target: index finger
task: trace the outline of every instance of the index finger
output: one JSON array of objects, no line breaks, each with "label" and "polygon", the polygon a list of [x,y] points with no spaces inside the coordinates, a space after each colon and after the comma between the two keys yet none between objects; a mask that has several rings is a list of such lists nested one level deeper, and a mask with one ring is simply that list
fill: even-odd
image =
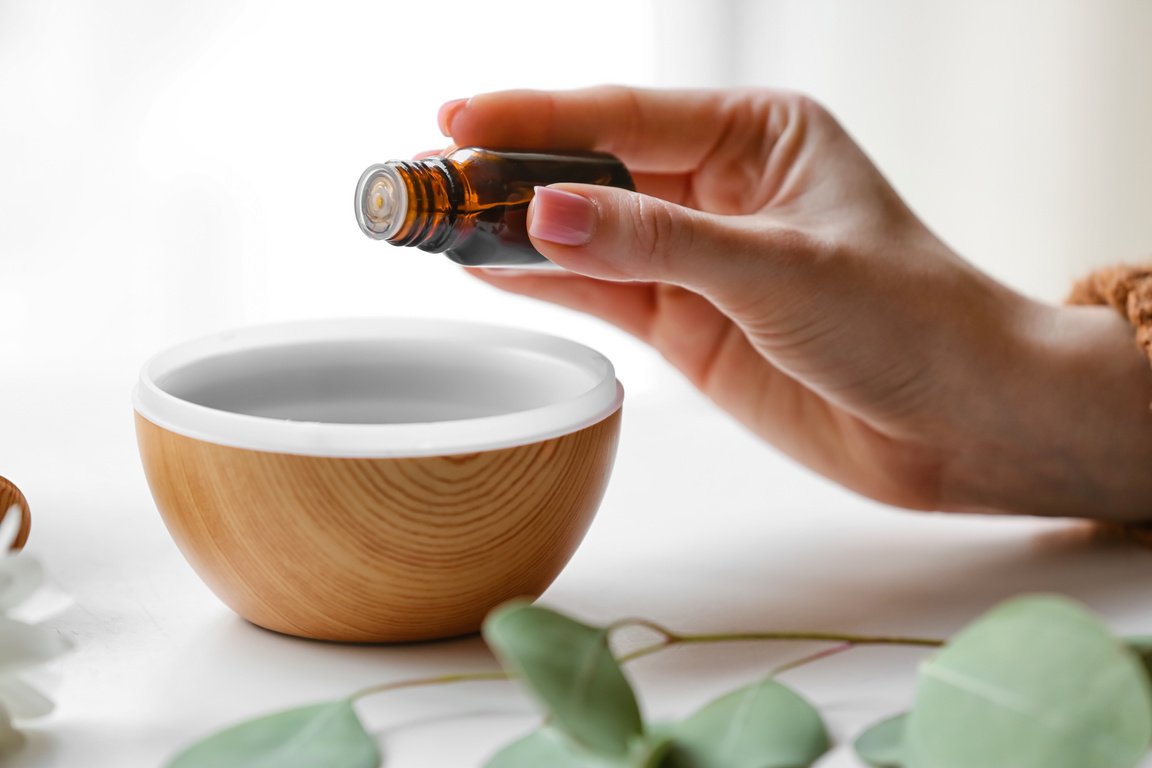
[{"label": "index finger", "polygon": [[612,152],[635,172],[680,173],[695,170],[722,140],[732,137],[733,125],[761,110],[771,111],[773,100],[761,91],[657,90],[605,86],[569,91],[514,90],[477,95],[450,109],[444,117],[445,126],[457,146],[578,149]]}]

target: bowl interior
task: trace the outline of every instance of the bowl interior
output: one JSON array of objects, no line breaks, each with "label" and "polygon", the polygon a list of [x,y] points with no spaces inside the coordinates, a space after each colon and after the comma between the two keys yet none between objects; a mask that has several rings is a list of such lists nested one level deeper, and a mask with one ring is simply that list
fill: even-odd
[{"label": "bowl interior", "polygon": [[618,409],[624,395],[610,362],[598,352],[571,341],[526,330],[451,321],[358,319],[296,323],[243,329],[189,342],[165,351],[145,364],[133,396],[138,414],[158,426],[185,436],[228,446],[273,452],[342,457],[412,457],[494,450],[557,437],[597,423]]},{"label": "bowl interior", "polygon": [[592,372],[563,359],[512,347],[479,347],[449,340],[434,343],[394,339],[314,342],[248,350],[195,361],[165,374],[155,382],[162,391],[187,402],[230,413],[283,420],[349,424],[408,424],[484,418],[539,408],[571,400],[593,388],[598,383]]}]

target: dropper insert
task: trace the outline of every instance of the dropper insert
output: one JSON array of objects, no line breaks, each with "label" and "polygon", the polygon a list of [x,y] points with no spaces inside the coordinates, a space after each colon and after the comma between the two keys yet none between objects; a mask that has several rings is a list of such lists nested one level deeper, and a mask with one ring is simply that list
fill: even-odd
[{"label": "dropper insert", "polygon": [[358,223],[365,234],[374,239],[386,240],[394,236],[401,228],[408,212],[408,197],[406,185],[400,175],[391,164],[378,164],[370,167],[363,173],[357,186],[356,197],[356,215]]}]

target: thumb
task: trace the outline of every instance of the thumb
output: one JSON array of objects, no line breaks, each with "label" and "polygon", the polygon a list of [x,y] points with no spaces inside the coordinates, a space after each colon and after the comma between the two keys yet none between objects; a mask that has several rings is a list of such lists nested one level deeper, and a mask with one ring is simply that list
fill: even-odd
[{"label": "thumb", "polygon": [[706,294],[731,294],[753,277],[762,278],[765,268],[770,268],[768,232],[758,231],[747,224],[748,217],[728,217],[713,215],[619,188],[580,184],[563,184],[538,188],[528,210],[528,231],[536,248],[553,262],[574,272],[604,279],[670,282]]}]

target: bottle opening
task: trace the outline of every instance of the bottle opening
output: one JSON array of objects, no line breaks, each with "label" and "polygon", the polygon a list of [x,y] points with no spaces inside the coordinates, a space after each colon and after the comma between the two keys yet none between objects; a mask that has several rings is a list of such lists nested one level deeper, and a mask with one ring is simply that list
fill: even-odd
[{"label": "bottle opening", "polygon": [[408,208],[407,190],[396,169],[386,163],[370,166],[363,174],[357,186],[356,199],[356,214],[358,223],[365,234],[374,239],[388,239],[397,233],[404,221]]}]

